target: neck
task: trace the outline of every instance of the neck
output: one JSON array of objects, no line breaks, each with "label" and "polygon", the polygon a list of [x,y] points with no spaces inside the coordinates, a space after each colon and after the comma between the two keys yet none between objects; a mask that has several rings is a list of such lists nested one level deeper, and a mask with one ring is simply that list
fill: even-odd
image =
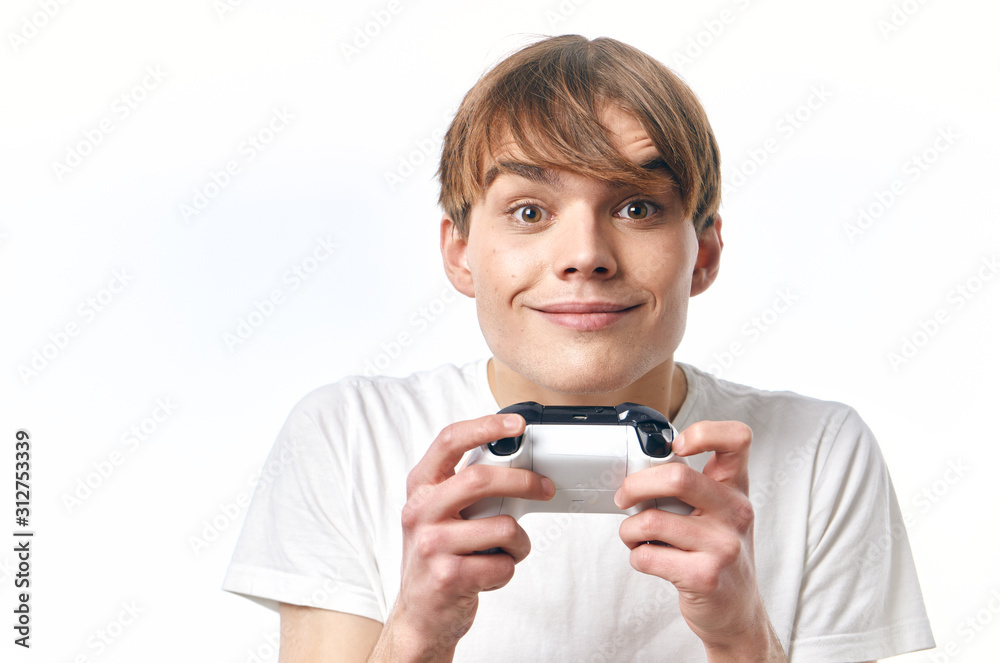
[{"label": "neck", "polygon": [[672,421],[676,416],[687,395],[687,382],[683,372],[670,358],[634,382],[623,389],[609,392],[578,394],[569,394],[550,390],[536,384],[508,367],[494,357],[488,362],[488,375],[490,388],[499,405],[503,407],[519,402],[533,401],[546,405],[614,406],[627,401],[652,407]]}]

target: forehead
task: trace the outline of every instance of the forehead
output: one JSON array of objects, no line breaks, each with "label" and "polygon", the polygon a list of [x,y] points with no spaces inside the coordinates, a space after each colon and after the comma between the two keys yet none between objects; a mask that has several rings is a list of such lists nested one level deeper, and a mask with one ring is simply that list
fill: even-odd
[{"label": "forehead", "polygon": [[624,154],[635,163],[640,164],[650,159],[652,155],[658,155],[655,145],[642,125],[635,116],[620,107],[611,105],[605,108],[600,114],[601,122],[607,129],[613,143],[620,153]]},{"label": "forehead", "polygon": [[[542,162],[524,155],[526,151],[512,136],[508,129],[492,154],[487,154],[481,186],[484,194],[501,175],[508,174],[556,188],[560,185],[559,170],[594,177],[598,173],[614,187],[640,183],[651,184],[656,180],[666,183],[674,183],[672,172],[642,125],[632,114],[617,106],[609,105],[600,110],[599,117],[609,147],[616,153],[617,167],[612,166],[604,158],[605,163],[595,165],[591,155],[577,154],[565,154],[565,145],[555,149],[557,159]],[[560,152],[564,152],[563,158],[558,158]]]}]

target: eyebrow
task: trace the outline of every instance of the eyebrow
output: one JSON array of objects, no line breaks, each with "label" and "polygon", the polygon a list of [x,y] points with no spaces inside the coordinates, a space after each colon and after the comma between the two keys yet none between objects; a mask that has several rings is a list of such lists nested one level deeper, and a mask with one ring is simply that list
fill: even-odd
[{"label": "eyebrow", "polygon": [[[502,161],[489,168],[485,174],[483,182],[483,188],[485,192],[502,173],[508,172],[533,182],[546,185],[556,189],[562,189],[562,183],[559,177],[553,170],[535,165],[512,161]],[[661,157],[657,156],[639,165],[643,169],[649,171],[663,171],[670,174],[671,170]],[[612,183],[616,187],[626,186],[624,184]]]},{"label": "eyebrow", "polygon": [[483,189],[487,190],[502,172],[510,172],[518,176],[536,183],[543,184],[556,188],[561,188],[561,183],[558,177],[552,170],[534,165],[511,161],[503,161],[490,167],[484,176]]}]

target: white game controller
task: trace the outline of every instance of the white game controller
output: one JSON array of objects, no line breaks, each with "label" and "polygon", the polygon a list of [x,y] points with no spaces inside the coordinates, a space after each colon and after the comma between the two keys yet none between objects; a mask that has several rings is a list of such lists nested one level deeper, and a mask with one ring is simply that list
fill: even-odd
[{"label": "white game controller", "polygon": [[508,514],[518,518],[530,512],[568,513],[611,513],[632,515],[652,507],[686,516],[694,508],[672,496],[642,502],[627,509],[619,509],[612,500],[626,476],[647,468],[668,463],[688,463],[685,459],[672,453],[672,444],[677,432],[665,417],[652,408],[626,402],[616,407],[546,406],[527,401],[503,409],[499,412],[521,414],[528,424],[523,435],[497,440],[474,449],[462,467],[479,464],[532,470],[552,480],[556,489],[554,497],[547,501],[502,497],[485,498],[460,511],[465,520]]}]

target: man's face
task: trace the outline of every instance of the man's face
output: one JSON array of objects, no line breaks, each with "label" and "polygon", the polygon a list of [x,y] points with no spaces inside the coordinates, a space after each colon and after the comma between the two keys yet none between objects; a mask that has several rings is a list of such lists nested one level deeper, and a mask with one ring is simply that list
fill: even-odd
[{"label": "man's face", "polygon": [[[530,166],[515,166],[519,174],[499,173],[471,211],[468,240],[454,239],[454,250],[444,258],[458,265],[458,281],[450,268],[449,273],[458,288],[476,299],[480,327],[496,359],[531,382],[548,390],[570,394],[603,393],[624,389],[671,358],[682,338],[700,242],[666,173],[658,187],[640,190],[557,170],[545,170]],[[636,164],[654,164],[660,156],[638,121],[621,110],[609,110],[603,117],[620,152]],[[515,145],[498,160],[518,164]]]}]

